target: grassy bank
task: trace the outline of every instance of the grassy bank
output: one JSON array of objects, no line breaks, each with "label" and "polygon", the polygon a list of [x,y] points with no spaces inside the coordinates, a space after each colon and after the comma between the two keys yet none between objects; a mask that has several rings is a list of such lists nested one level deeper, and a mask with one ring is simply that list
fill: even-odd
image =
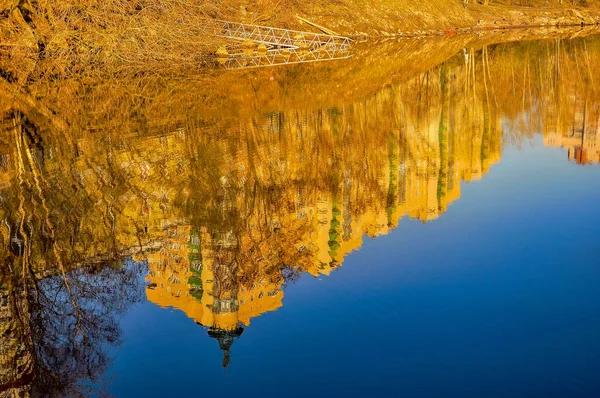
[{"label": "grassy bank", "polygon": [[342,0],[324,10],[315,4],[304,11],[316,21],[345,34],[358,34],[372,36],[384,36],[393,35],[416,36],[429,34],[448,33],[459,31],[530,26],[585,25],[596,24],[600,19],[600,6],[597,2],[564,0],[561,5],[558,0],[489,0],[485,5],[473,0],[429,0],[417,2],[406,0],[380,0],[375,2],[366,0]]},{"label": "grassy bank", "polygon": [[564,0],[562,5],[555,0],[489,0],[488,5],[464,0],[425,0],[418,2],[403,0],[346,0],[302,2],[298,0],[230,0],[222,2],[205,0],[0,0],[0,77],[12,83],[22,83],[41,78],[60,78],[71,75],[133,75],[150,71],[171,73],[200,68],[206,56],[214,52],[222,43],[204,29],[208,20],[220,19],[306,30],[316,29],[297,19],[297,15],[346,35],[370,37],[383,36],[418,36],[430,34],[451,34],[462,31],[509,27],[594,24],[600,20],[600,6],[595,2],[580,0]]}]

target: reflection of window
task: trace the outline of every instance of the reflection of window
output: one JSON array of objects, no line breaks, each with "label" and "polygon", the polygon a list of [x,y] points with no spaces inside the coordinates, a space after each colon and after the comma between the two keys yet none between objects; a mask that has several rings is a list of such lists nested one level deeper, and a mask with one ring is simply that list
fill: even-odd
[{"label": "reflection of window", "polygon": [[200,242],[199,236],[196,234],[190,236],[190,244],[197,246],[199,246]]}]

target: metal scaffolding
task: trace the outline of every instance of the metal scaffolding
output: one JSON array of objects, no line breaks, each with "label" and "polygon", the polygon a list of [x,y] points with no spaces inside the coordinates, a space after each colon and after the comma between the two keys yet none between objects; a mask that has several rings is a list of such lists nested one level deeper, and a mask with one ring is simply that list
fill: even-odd
[{"label": "metal scaffolding", "polygon": [[210,22],[215,36],[221,37],[234,40],[244,41],[249,40],[258,44],[264,44],[269,49],[282,49],[280,48],[295,49],[314,50],[323,47],[327,47],[336,51],[343,50],[348,50],[352,41],[350,38],[310,32],[306,32],[270,27],[217,20]]}]

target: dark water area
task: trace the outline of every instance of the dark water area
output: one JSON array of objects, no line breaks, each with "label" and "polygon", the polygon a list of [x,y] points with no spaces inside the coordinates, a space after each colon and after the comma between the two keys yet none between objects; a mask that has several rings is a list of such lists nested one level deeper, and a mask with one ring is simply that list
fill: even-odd
[{"label": "dark water area", "polygon": [[5,85],[0,98],[0,357],[0,397],[47,396],[184,397],[202,395],[236,396],[571,397],[600,397],[600,245],[600,73],[600,37],[575,32],[546,39],[460,36],[357,46],[353,57],[344,61],[228,71],[188,79],[144,78],[104,81],[84,80],[32,82],[26,90]]}]

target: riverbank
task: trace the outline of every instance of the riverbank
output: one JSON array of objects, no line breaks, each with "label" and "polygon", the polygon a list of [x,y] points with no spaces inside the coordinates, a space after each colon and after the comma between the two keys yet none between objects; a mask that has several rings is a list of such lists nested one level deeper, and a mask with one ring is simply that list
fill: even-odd
[{"label": "riverbank", "polygon": [[526,2],[527,6],[507,5],[492,1],[485,5],[472,1],[466,8],[461,0],[422,1],[417,3],[404,0],[381,0],[377,2],[362,0],[348,0],[336,10],[320,11],[317,7],[306,10],[307,17],[315,22],[326,26],[344,35],[367,37],[405,36],[410,37],[468,32],[496,29],[504,29],[528,27],[561,26],[586,26],[600,24],[600,5],[591,3],[586,6],[577,6],[572,3],[559,5],[557,1],[540,1],[534,0]]},{"label": "riverbank", "polygon": [[295,0],[226,1],[134,0],[123,3],[119,0],[88,0],[73,2],[61,0],[16,1],[0,0],[0,77],[9,82],[22,84],[42,78],[60,79],[71,76],[92,75],[96,77],[135,75],[151,73],[184,75],[197,70],[225,42],[207,31],[205,22],[217,19],[303,30],[317,31],[316,25],[326,27],[326,31],[362,39],[389,37],[419,37],[522,27],[539,27],[597,25],[600,21],[600,4],[583,1],[560,5],[557,0],[519,0],[521,5],[508,5],[490,0],[489,6],[472,2],[465,6],[465,0],[425,0],[418,2],[403,0],[342,0],[334,1],[316,0],[305,4]]}]

